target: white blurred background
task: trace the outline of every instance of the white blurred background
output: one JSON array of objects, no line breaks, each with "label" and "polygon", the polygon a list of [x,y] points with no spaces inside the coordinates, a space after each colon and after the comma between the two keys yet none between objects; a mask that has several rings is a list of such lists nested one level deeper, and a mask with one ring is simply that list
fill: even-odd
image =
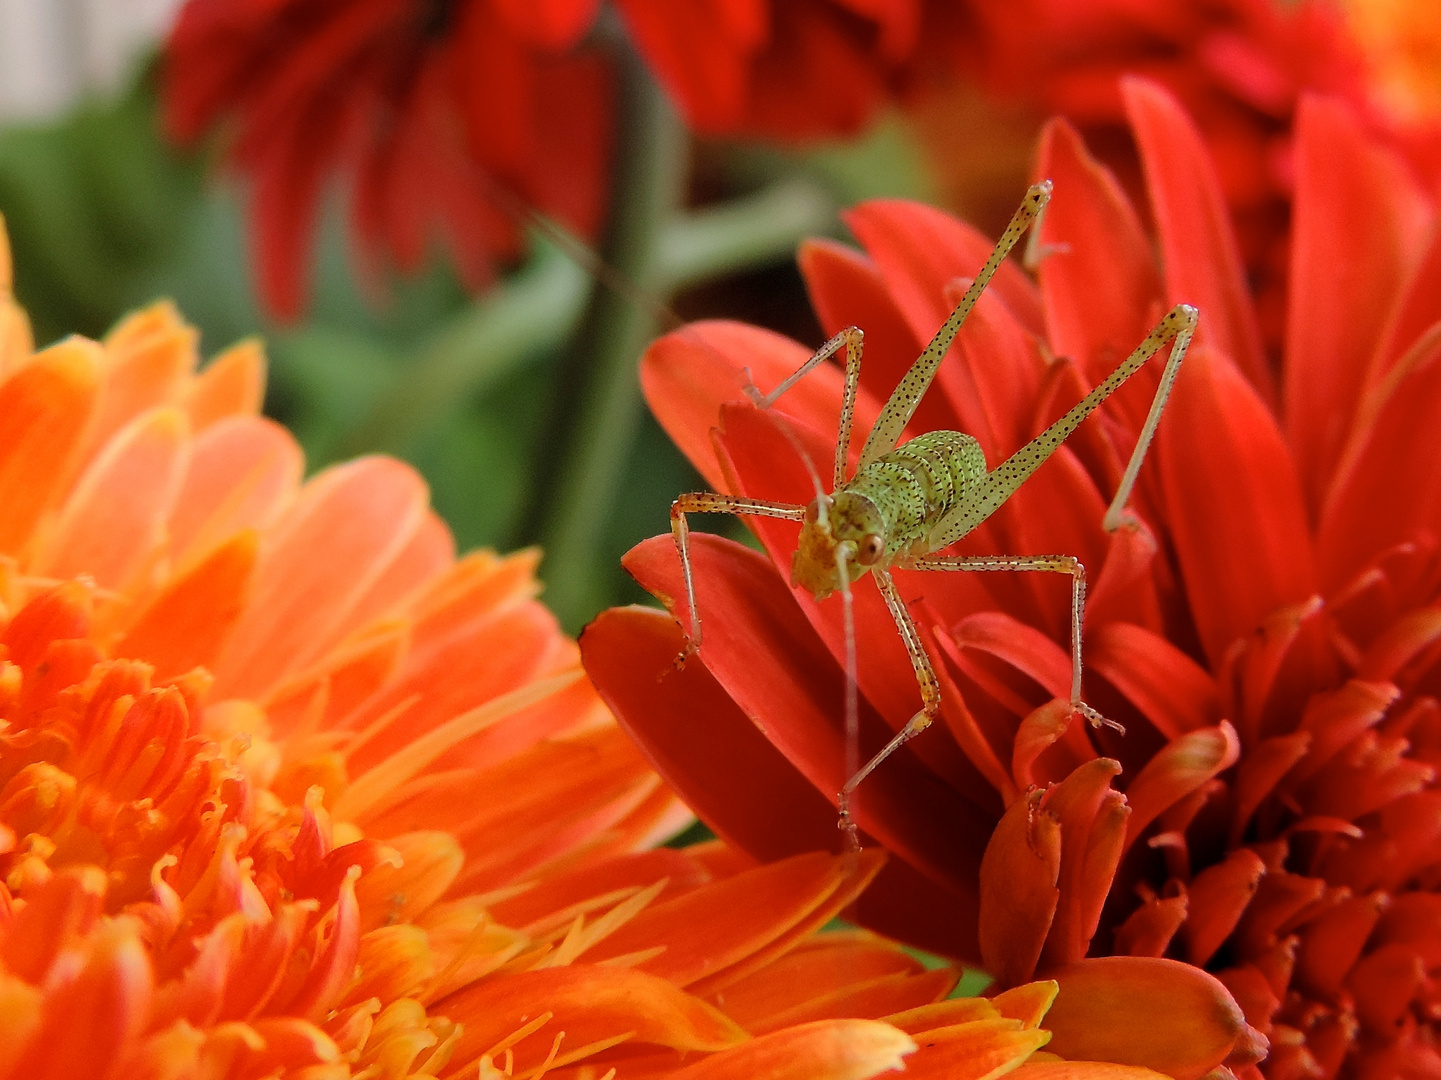
[{"label": "white blurred background", "polygon": [[51,117],[85,94],[111,91],[123,82],[132,65],[148,44],[167,29],[182,0],[0,0],[0,122]]}]

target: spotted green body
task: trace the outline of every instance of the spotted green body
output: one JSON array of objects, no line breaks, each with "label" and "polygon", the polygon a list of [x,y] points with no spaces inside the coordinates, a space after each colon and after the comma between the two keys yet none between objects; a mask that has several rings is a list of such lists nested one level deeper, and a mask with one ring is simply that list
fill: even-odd
[{"label": "spotted green body", "polygon": [[879,511],[886,540],[881,562],[888,563],[907,555],[923,555],[935,550],[929,540],[948,513],[986,476],[987,468],[983,453],[975,438],[960,432],[940,430],[921,434],[860,469],[840,490],[867,497]]}]

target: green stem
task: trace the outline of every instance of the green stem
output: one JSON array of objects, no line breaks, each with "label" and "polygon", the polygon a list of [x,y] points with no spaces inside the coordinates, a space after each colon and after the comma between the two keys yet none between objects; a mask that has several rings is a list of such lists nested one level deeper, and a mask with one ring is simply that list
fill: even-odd
[{"label": "green stem", "polygon": [[662,230],[656,255],[658,276],[672,292],[735,271],[790,260],[798,243],[807,236],[832,232],[836,225],[836,206],[833,198],[817,183],[805,177],[793,176],[776,181],[756,193],[679,216]]},{"label": "green stem", "polygon": [[[547,466],[544,454],[537,478],[545,514],[539,533],[546,555],[547,601],[565,626],[574,629],[606,600],[597,566],[615,502],[622,497],[623,476],[642,413],[636,361],[655,328],[652,312],[609,289],[596,291],[578,342],[586,360],[561,371],[562,400],[558,431],[546,432],[547,442],[559,436],[560,459]],[[620,161],[604,258],[619,277],[643,295],[658,296],[665,291],[658,258],[660,233],[681,207],[687,167],[686,133],[672,109],[642,65],[632,58],[625,66]]]},{"label": "green stem", "polygon": [[449,321],[420,349],[417,359],[398,374],[365,418],[342,437],[338,456],[345,457],[373,450],[404,451],[419,433],[438,425],[440,417],[528,361],[567,342],[580,320],[591,284],[588,274],[549,244],[537,240],[533,256],[525,268]]}]

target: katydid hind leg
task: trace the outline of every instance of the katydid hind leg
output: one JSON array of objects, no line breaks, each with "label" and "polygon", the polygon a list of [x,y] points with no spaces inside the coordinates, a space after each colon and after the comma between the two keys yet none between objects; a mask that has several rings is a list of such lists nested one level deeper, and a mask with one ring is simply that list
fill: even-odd
[{"label": "katydid hind leg", "polygon": [[1068,412],[994,469],[940,521],[927,540],[931,551],[937,551],[962,538],[992,515],[1062,444],[1081,423],[1167,344],[1173,346],[1149,413],[1116,494],[1102,522],[1109,531],[1121,525],[1124,507],[1195,329],[1198,316],[1196,308],[1182,303],[1171,310],[1129,357]]},{"label": "katydid hind leg", "polygon": [[1163,410],[1174,387],[1174,383],[1196,327],[1198,316],[1196,309],[1187,305],[1178,305],[1166,318],[1175,317],[1179,325],[1175,332],[1170,354],[1137,441],[1112,501],[1103,520],[1103,527],[1108,531],[1115,531],[1125,520],[1127,504],[1141,465],[1156,431]]}]

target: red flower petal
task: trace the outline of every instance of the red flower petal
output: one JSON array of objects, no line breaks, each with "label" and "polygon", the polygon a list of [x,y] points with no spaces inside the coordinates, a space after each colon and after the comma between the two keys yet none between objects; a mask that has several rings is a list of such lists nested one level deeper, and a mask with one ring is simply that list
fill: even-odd
[{"label": "red flower petal", "polygon": [[1174,961],[1139,957],[1103,957],[1087,959],[1053,974],[1061,989],[1044,1023],[1054,1034],[1047,1049],[1070,1059],[1102,1061],[1143,1066],[1158,1070],[1178,1080],[1196,1080],[1223,1062],[1245,1030],[1246,1024],[1234,1000],[1218,980],[1197,968]]},{"label": "red flower petal", "polygon": [[1123,796],[1110,788],[1113,780],[1121,771],[1118,763],[1108,758],[1097,758],[1078,767],[1071,775],[1048,789],[1041,806],[1059,820],[1061,831],[1061,862],[1058,880],[1059,900],[1042,956],[1042,967],[1047,970],[1073,963],[1085,956],[1098,925],[1124,845],[1130,811]]},{"label": "red flower petal", "polygon": [[[830,4],[810,3],[770,4],[760,0],[745,0],[769,7],[774,23],[771,45],[758,54],[752,68],[749,102],[741,128],[770,138],[797,142],[820,134],[857,133],[875,112],[886,94],[886,84],[874,56],[875,48],[865,33],[857,33],[854,23]],[[836,71],[847,72],[844,80],[833,77]]]},{"label": "red flower petal", "polygon": [[811,849],[836,849],[839,842],[834,806],[768,741],[722,689],[702,663],[693,660],[677,670],[673,665],[683,646],[682,632],[670,614],[633,606],[604,612],[581,634],[581,650],[586,669],[597,690],[658,771],[672,784],[701,818],[730,843],[767,861]]},{"label": "red flower petal", "polygon": [[[842,718],[843,674],[765,558],[720,538],[692,533],[694,579],[705,631],[700,657],[727,692],[765,735],[824,794],[837,793],[847,777]],[[887,847],[931,876],[962,891],[973,885],[981,855],[979,838],[990,833],[985,817],[916,760],[904,747],[859,788],[853,805],[857,822]],[[675,605],[679,616],[686,619],[679,566],[669,537],[658,537],[637,546],[625,559],[626,568],[652,593]],[[861,699],[861,747],[880,746],[889,732]]]},{"label": "red flower petal", "polygon": [[1287,331],[1284,416],[1309,505],[1318,510],[1364,394],[1380,336],[1410,270],[1415,237],[1425,232],[1428,211],[1398,158],[1366,136],[1348,106],[1338,101],[1306,96],[1301,102],[1296,123],[1296,194],[1294,203]]},{"label": "red flower petal", "polygon": [[1057,883],[1062,855],[1060,821],[1041,807],[1039,792],[1015,801],[995,828],[982,861],[979,924],[981,956],[985,968],[1005,988],[1027,981],[1033,973],[1059,900]]},{"label": "red flower petal", "polygon": [[1222,708],[1219,689],[1213,676],[1164,637],[1135,624],[1112,622],[1088,630],[1084,641],[1086,667],[1099,674],[1122,692],[1159,733],[1170,739],[1201,727],[1212,726],[1221,718]]},{"label": "red flower petal", "polygon": [[1393,367],[1384,381],[1360,407],[1355,434],[1331,480],[1320,515],[1317,546],[1323,582],[1330,590],[1341,587],[1390,546],[1441,530],[1441,465],[1434,454],[1416,453],[1416,446],[1424,446],[1441,421],[1441,330],[1433,328]]},{"label": "red flower petal", "polygon": [[[676,100],[689,125],[698,131],[720,131],[737,126],[743,114],[747,91],[746,80],[750,57],[760,43],[754,35],[757,20],[736,21],[726,18],[729,2],[711,2],[677,5],[664,0],[620,0],[620,8],[633,33],[637,47],[644,54],[659,81]],[[758,7],[754,0],[741,0],[740,7]],[[696,42],[706,42],[705,47],[696,47]]]},{"label": "red flower petal", "polygon": [[1390,903],[1390,897],[1383,893],[1347,898],[1305,924],[1297,956],[1296,979],[1299,986],[1318,996],[1342,993],[1343,983],[1357,965],[1384,910]]},{"label": "red flower petal", "polygon": [[1205,965],[1235,928],[1266,870],[1261,858],[1248,849],[1237,849],[1220,862],[1207,867],[1193,878],[1188,889],[1189,907],[1186,938],[1188,960],[1199,967]]},{"label": "red flower petal", "polygon": [[[1063,119],[1050,120],[1043,131],[1037,172],[1055,181],[1055,192],[1042,221],[1041,241],[1056,248],[1042,260],[1038,273],[1050,342],[1056,353],[1077,359],[1094,385],[1143,340],[1160,316],[1161,284],[1149,241],[1130,202],[1112,174],[1089,154],[1074,128]],[[1138,430],[1149,402],[1142,401],[1133,428]],[[1124,389],[1116,403],[1123,406],[1130,395]]]},{"label": "red flower petal", "polygon": [[600,0],[490,0],[497,11],[517,31],[523,34],[529,42],[548,50],[563,51],[573,46],[594,20]]},{"label": "red flower petal", "polygon": [[1116,955],[1143,957],[1161,957],[1167,951],[1172,939],[1187,919],[1188,900],[1184,895],[1166,897],[1151,897],[1144,900],[1115,931],[1113,949]]},{"label": "red flower petal", "polygon": [[[864,331],[864,346],[861,383],[877,400],[884,401],[919,355],[925,343],[912,331],[888,290],[885,276],[867,256],[846,245],[823,238],[803,241],[797,253],[797,262],[822,331],[830,336],[853,324]],[[948,428],[950,421],[939,400],[928,394],[920,403],[912,423],[920,430]]]},{"label": "red flower petal", "polygon": [[1121,81],[1126,113],[1141,151],[1152,207],[1160,237],[1166,277],[1166,304],[1191,303],[1202,311],[1197,340],[1214,342],[1241,370],[1264,401],[1275,399],[1274,381],[1265,358],[1230,218],[1205,142],[1191,118],[1170,93],[1148,78],[1128,77]]},{"label": "red flower petal", "polygon": [[1195,349],[1186,359],[1165,417],[1156,434],[1161,479],[1171,531],[1194,618],[1208,658],[1215,669],[1233,640],[1257,627],[1263,617],[1284,604],[1305,599],[1316,590],[1312,548],[1294,464],[1269,412],[1253,388],[1225,358],[1205,349]]},{"label": "red flower petal", "polygon": [[1209,780],[1235,763],[1240,754],[1240,744],[1234,728],[1223,720],[1218,727],[1197,730],[1173,740],[1150,760],[1127,786],[1126,796],[1132,811],[1127,830],[1127,846],[1133,844],[1138,835],[1159,815]]},{"label": "red flower petal", "polygon": [[[724,402],[742,400],[747,366],[756,385],[767,392],[797,370],[810,354],[804,347],[775,333],[737,323],[707,322],[691,325],[660,338],[650,346],[641,362],[641,382],[649,407],[668,434],[714,490],[725,490],[726,480],[709,435]],[[839,420],[843,383],[842,370],[834,365],[820,365],[777,402],[774,412],[822,426],[833,447]],[[880,407],[859,402],[855,420],[856,438],[863,440]],[[816,467],[827,473],[825,458]]]},{"label": "red flower petal", "polygon": [[[951,313],[944,296],[945,288],[954,278],[973,278],[992,251],[995,243],[967,224],[942,211],[913,202],[881,199],[862,203],[843,215],[843,219],[881,270],[897,304],[918,340],[928,341]],[[1016,265],[1008,261],[998,270],[989,287],[1004,301],[1016,319],[1034,335],[1042,336],[1044,326],[1037,289]]]}]

